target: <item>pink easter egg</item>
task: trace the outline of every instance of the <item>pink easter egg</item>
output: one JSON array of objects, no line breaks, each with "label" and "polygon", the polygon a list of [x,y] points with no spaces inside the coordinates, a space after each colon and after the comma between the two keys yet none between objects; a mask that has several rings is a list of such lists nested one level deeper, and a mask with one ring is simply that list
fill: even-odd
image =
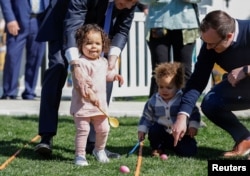
[{"label": "pink easter egg", "polygon": [[159,157],[163,160],[167,160],[168,158],[169,157],[165,154],[163,154]]},{"label": "pink easter egg", "polygon": [[127,166],[123,165],[120,167],[120,172],[123,173],[129,173],[130,171],[130,170]]}]

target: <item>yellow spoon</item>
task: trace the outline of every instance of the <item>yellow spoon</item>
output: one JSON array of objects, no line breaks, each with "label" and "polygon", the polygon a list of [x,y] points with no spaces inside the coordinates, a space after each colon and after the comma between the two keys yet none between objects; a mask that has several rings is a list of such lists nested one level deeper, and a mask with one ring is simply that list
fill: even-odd
[{"label": "yellow spoon", "polygon": [[100,107],[97,106],[97,107],[104,115],[108,117],[110,125],[115,128],[117,128],[119,126],[119,122],[117,118],[113,117],[109,117],[111,116],[107,115],[107,113],[103,111]]}]

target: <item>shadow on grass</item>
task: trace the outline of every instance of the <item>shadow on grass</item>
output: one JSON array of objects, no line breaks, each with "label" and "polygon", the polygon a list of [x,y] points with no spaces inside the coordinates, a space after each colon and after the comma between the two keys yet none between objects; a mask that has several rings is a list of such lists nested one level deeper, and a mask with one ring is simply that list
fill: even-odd
[{"label": "shadow on grass", "polygon": [[198,147],[198,152],[196,158],[198,158],[202,160],[214,159],[218,159],[218,158],[222,157],[223,152],[225,152],[225,151],[214,148],[208,147]]},{"label": "shadow on grass", "polygon": [[[10,141],[8,141],[4,140],[0,142],[0,155],[5,156],[9,158],[10,157],[16,152],[20,149],[22,149],[22,150],[18,155],[17,157],[20,158],[31,160],[50,160],[64,162],[72,162],[72,158],[74,157],[74,150],[61,146],[55,145],[53,148],[54,153],[53,153],[51,158],[46,158],[39,155],[35,153],[33,149],[35,145],[33,143],[28,145],[24,147],[24,146],[28,142],[20,139],[14,139]],[[226,159],[221,157],[222,152],[224,151],[213,148],[205,147],[199,147],[198,152],[198,154],[194,157],[192,157],[192,159],[197,160],[205,160],[203,161],[212,160],[221,160]],[[112,152],[119,153],[123,159],[125,156],[126,158],[128,153],[134,146],[119,147],[111,146],[107,146],[107,149]],[[151,158],[151,150],[149,146],[143,146],[143,157],[146,158]],[[133,155],[137,156],[138,154],[139,148],[133,153],[127,157],[132,157]],[[166,150],[166,154],[170,156],[176,155],[171,151],[167,150]],[[23,145],[17,148],[17,145],[21,145],[19,144],[25,144]],[[245,159],[243,158],[237,158],[240,159]],[[2,163],[5,161],[1,161]]]},{"label": "shadow on grass", "polygon": [[[58,134],[63,135],[55,141],[53,148],[53,154],[51,159],[58,161],[68,161],[72,162],[72,158],[74,158],[74,152],[73,142],[71,147],[67,147],[72,144],[67,142],[65,147],[65,140],[69,139],[73,141],[74,134],[74,130],[70,131],[64,131],[66,126],[69,129],[73,128],[73,118],[67,116],[65,117],[60,115],[59,120],[59,125],[61,126],[61,130]],[[13,139],[9,138],[0,141],[0,155],[3,156],[9,157],[11,156],[29,142],[28,140],[24,140],[20,138],[15,138]],[[198,146],[198,154],[193,158],[199,160],[213,160],[225,159],[221,157],[224,151],[216,148],[217,147]],[[114,138],[118,138],[126,132],[127,135],[131,135],[136,136],[136,132],[135,133],[127,133],[130,131],[136,131],[137,126],[138,124],[139,118],[137,119],[128,117],[124,117],[118,120],[120,121],[120,128],[113,135]],[[127,153],[134,147],[135,143],[129,144],[132,140],[137,140],[132,137],[125,139],[129,141],[126,141],[122,147],[119,143],[124,141],[119,140],[118,144],[121,146],[117,146],[115,142],[111,146],[109,142],[107,144],[107,149],[112,152],[118,153],[122,155],[122,157],[126,157]],[[36,154],[33,150],[36,144],[32,143],[26,146],[28,147],[23,148],[19,155],[16,157],[32,160],[42,160],[47,159]],[[27,116],[15,117],[11,116],[16,121],[13,126],[14,126],[16,130],[16,123],[19,123],[27,127],[28,125],[30,129],[35,123],[35,129],[37,129],[38,121],[38,116]],[[148,145],[144,145],[143,150],[143,157],[151,157],[151,150]],[[241,122],[245,123],[249,123],[250,119],[241,119]],[[173,152],[166,150],[166,154],[175,155]],[[32,124],[24,125],[24,122],[28,121],[32,122]],[[132,155],[138,155],[138,149],[137,149]],[[66,133],[70,136],[65,137]],[[71,128],[68,124],[72,124]],[[6,131],[2,128],[4,133]],[[59,139],[63,137],[63,140]],[[17,127],[20,128],[20,126]]]},{"label": "shadow on grass", "polygon": [[24,158],[34,160],[47,160],[49,159],[53,160],[68,161],[70,160],[71,162],[72,158],[70,157],[65,157],[65,153],[69,153],[66,155],[70,155],[74,154],[74,150],[72,150],[68,148],[62,146],[58,146],[58,145],[53,146],[53,151],[60,151],[60,153],[58,152],[55,153],[57,154],[52,154],[52,157],[48,158],[46,158],[34,152],[34,148],[37,143],[32,143],[16,138],[9,141],[5,140],[0,141],[0,155],[8,157],[8,158],[12,156],[20,150],[22,150],[15,156],[19,158]]},{"label": "shadow on grass", "polygon": [[[138,125],[138,122],[134,122],[130,121],[132,122],[127,122],[119,121],[119,125],[122,126],[127,127],[131,126],[134,127]],[[119,120],[119,119],[118,118],[118,120]]]},{"label": "shadow on grass", "polygon": [[223,157],[223,153],[226,151],[215,149],[216,148],[200,147],[198,153],[199,154],[195,157],[198,158],[202,160],[248,160],[248,156],[243,156],[227,158]]},{"label": "shadow on grass", "polygon": [[[225,158],[222,156],[225,151],[214,148],[206,147],[198,147],[198,152],[196,156],[190,158],[194,159],[203,160],[205,161],[210,160],[228,160],[233,159],[242,160],[246,160],[247,157],[229,158]],[[121,154],[122,157],[127,157],[127,154],[131,151],[134,146],[119,147],[121,148],[112,146],[107,146],[107,149],[113,152],[115,152]],[[151,158],[151,148],[148,146],[143,146],[143,157],[147,158]],[[170,150],[166,150],[165,153],[172,156],[174,155],[178,157],[174,152]],[[139,150],[139,147],[130,155],[129,156],[133,155],[137,155]],[[180,155],[179,157],[181,157]]]},{"label": "shadow on grass", "polygon": [[[26,121],[34,122],[38,123],[39,119],[39,117],[37,116],[12,116],[9,118],[12,118],[16,120],[24,121],[28,122]],[[73,122],[73,118],[71,118],[67,116],[59,116],[58,121],[59,119],[59,123],[71,123]]]}]

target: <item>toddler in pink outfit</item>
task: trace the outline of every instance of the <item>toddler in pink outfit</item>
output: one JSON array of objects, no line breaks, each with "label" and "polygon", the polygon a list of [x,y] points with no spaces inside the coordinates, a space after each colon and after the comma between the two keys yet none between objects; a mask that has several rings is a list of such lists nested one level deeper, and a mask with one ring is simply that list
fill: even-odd
[{"label": "toddler in pink outfit", "polygon": [[[79,59],[81,63],[71,68],[74,69],[80,69],[88,83],[83,86],[86,91],[86,96],[82,96],[81,92],[78,87],[73,87],[72,94],[70,113],[73,115],[76,129],[75,146],[75,164],[77,165],[84,166],[88,165],[85,155],[86,155],[86,148],[87,138],[89,134],[90,128],[90,123],[92,123],[96,132],[96,138],[95,149],[93,150],[93,154],[99,162],[105,163],[110,162],[104,150],[105,149],[110,127],[109,128],[108,118],[97,108],[99,107],[107,113],[106,88],[106,81],[111,81],[118,80],[122,85],[123,81],[122,76],[118,75],[115,70],[108,70],[108,63],[106,58],[102,57],[102,53],[107,49],[109,44],[109,40],[107,36],[99,26],[95,24],[87,24],[78,29],[76,33],[76,40],[79,51],[81,55]],[[76,81],[73,75],[73,82]]]}]

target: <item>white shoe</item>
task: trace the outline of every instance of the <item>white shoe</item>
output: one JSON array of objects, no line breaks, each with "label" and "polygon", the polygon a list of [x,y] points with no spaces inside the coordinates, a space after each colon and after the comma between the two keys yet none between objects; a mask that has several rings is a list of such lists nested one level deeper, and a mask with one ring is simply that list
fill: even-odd
[{"label": "white shoe", "polygon": [[105,151],[103,150],[97,151],[95,148],[92,153],[93,153],[93,154],[99,162],[104,163],[108,163],[109,162],[109,158],[107,156]]},{"label": "white shoe", "polygon": [[81,166],[88,166],[88,163],[85,157],[86,156],[76,156],[75,160],[75,164]]}]

